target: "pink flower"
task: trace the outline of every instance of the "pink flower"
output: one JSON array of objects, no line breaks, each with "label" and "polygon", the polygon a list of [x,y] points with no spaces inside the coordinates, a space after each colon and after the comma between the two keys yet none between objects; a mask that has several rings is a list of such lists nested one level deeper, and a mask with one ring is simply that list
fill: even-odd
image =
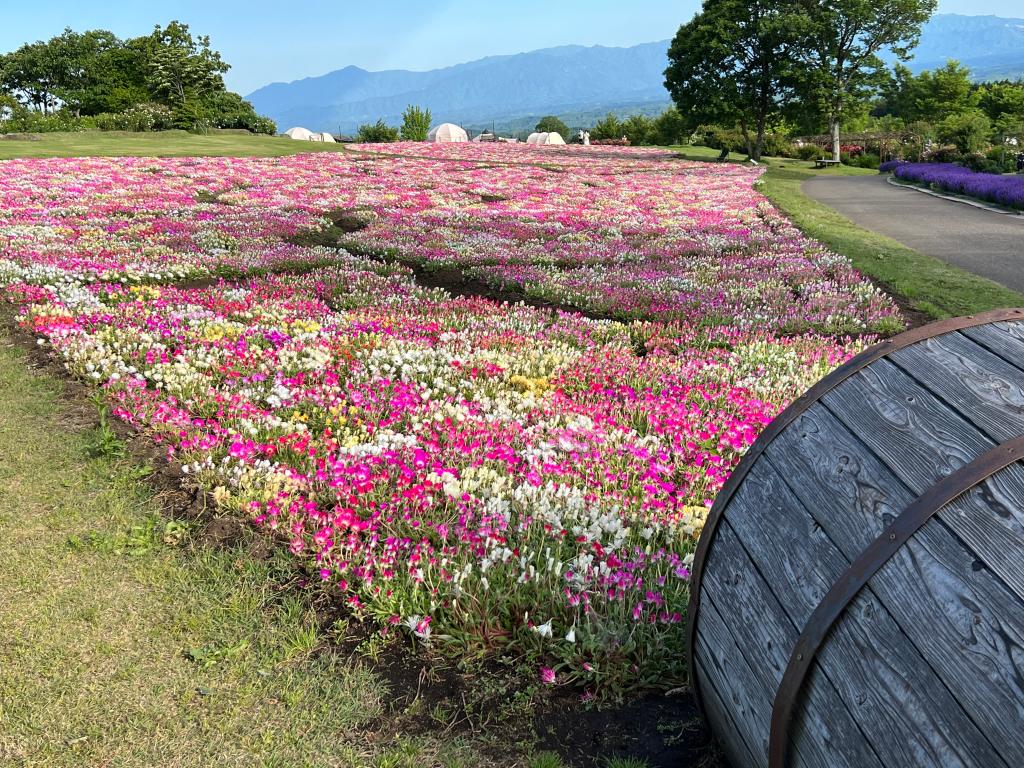
[{"label": "pink flower", "polygon": [[556,681],[556,674],[553,668],[545,667],[541,667],[539,671],[539,675],[541,682],[547,685],[553,685]]}]

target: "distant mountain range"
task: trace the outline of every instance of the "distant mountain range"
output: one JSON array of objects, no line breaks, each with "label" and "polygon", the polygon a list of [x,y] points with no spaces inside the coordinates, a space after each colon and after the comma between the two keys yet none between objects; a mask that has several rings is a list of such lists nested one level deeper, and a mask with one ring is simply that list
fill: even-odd
[{"label": "distant mountain range", "polygon": [[[474,128],[494,127],[505,131],[528,130],[542,114],[557,114],[572,126],[590,124],[609,111],[620,114],[657,113],[670,102],[662,80],[669,40],[623,48],[564,46],[511,55],[490,57],[449,67],[421,72],[402,70],[372,72],[353,66],[289,83],[272,83],[246,96],[259,112],[273,118],[282,130],[299,124],[310,129],[353,133],[359,125],[381,119],[399,125],[404,108],[411,103],[431,109],[435,122],[450,121]],[[1024,19],[939,14],[926,24],[911,67],[914,71],[940,66],[953,57],[968,66],[977,80],[1024,77]]]},{"label": "distant mountain range", "polygon": [[949,59],[955,59],[968,66],[976,80],[1016,79],[1024,76],[1024,19],[1015,19],[992,16],[968,16],[952,14],[937,14],[923,27],[920,44],[914,50],[914,58],[908,65],[915,72],[942,66]]}]

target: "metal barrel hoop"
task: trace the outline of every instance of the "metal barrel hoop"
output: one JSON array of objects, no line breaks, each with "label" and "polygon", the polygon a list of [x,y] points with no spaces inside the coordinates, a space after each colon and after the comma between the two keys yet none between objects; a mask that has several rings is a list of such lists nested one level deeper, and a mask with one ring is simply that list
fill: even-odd
[{"label": "metal barrel hoop", "polygon": [[801,415],[839,385],[871,364],[909,346],[928,339],[968,328],[1004,321],[1024,321],[1024,308],[995,309],[979,314],[942,320],[904,332],[866,349],[823,378],[780,413],[756,439],[717,495],[698,541],[691,570],[687,634],[687,657],[691,685],[699,714],[706,719],[695,662],[695,649],[702,580],[708,556],[726,508],[754,464],[773,440]]},{"label": "metal barrel hoop", "polygon": [[790,739],[789,732],[796,704],[805,679],[828,634],[850,604],[878,571],[942,508],[1002,469],[1024,459],[1024,435],[994,447],[935,483],[906,507],[894,521],[858,556],[835,582],[809,618],[793,649],[773,704],[769,740],[769,768],[784,768]]}]

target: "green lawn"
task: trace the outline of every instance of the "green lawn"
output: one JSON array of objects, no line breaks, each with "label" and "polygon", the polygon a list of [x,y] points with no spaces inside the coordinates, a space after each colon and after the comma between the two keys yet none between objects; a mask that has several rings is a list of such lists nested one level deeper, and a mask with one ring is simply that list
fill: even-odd
[{"label": "green lawn", "polygon": [[143,468],[129,458],[118,458],[118,443],[98,440],[93,406],[61,399],[62,383],[33,367],[21,346],[0,333],[0,623],[0,765],[12,767],[99,766],[139,767],[274,766],[402,767],[490,765],[457,740],[393,737],[389,691],[360,656],[353,662],[330,652],[305,591],[280,585],[293,575],[289,558],[270,553],[255,557],[250,542],[229,547],[191,546],[189,526],[167,519]]},{"label": "green lawn", "polygon": [[[999,307],[1024,306],[1024,295],[907,247],[892,239],[859,227],[836,211],[804,195],[801,190],[802,182],[816,175],[853,175],[874,174],[878,171],[843,166],[819,170],[814,169],[809,161],[780,158],[764,158],[768,169],[760,185],[761,191],[805,233],[850,259],[855,267],[915,310],[935,319],[975,313]],[[673,147],[686,157],[696,160],[715,160],[719,151],[701,147]],[[743,155],[730,155],[730,161],[743,162]]]},{"label": "green lawn", "polygon": [[167,131],[156,133],[111,132],[87,131],[88,132],[34,134],[38,140],[16,139],[0,139],[0,160],[24,157],[133,156],[281,156],[307,152],[342,151],[342,145],[294,141],[288,138],[221,132],[199,135],[181,131]]}]

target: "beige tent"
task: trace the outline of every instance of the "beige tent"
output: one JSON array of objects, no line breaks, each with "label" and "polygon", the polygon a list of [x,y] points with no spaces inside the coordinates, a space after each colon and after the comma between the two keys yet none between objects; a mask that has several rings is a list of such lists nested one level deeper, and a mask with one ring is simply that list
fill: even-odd
[{"label": "beige tent", "polygon": [[313,133],[304,127],[294,127],[287,130],[284,135],[294,140],[305,141],[316,140]]},{"label": "beige tent", "polygon": [[450,143],[469,142],[469,137],[465,130],[458,126],[450,123],[444,123],[430,130],[428,134],[428,141],[439,143]]},{"label": "beige tent", "polygon": [[328,132],[322,132],[318,134],[315,134],[313,140],[315,140],[327,143],[336,143],[336,141],[333,136],[333,135]]},{"label": "beige tent", "polygon": [[529,135],[527,142],[528,144],[543,145],[564,145],[565,141],[558,132],[536,132]]}]

